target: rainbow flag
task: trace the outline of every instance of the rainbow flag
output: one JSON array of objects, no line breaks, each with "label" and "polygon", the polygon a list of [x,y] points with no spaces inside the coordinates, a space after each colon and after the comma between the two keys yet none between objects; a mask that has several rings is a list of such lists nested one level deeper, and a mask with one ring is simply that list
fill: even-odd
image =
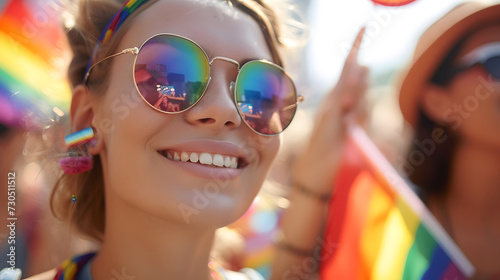
[{"label": "rainbow flag", "polygon": [[389,163],[370,140],[358,125],[350,125],[348,142],[343,158],[343,163],[336,182],[337,190],[330,203],[329,216],[324,239],[332,250],[323,252],[320,273],[321,279],[355,280],[360,279],[430,279],[435,280],[442,279],[459,280],[471,277],[475,270],[468,260],[414,192]]},{"label": "rainbow flag", "polygon": [[19,125],[20,120],[31,124],[43,122],[52,117],[55,113],[59,115],[68,110],[71,96],[70,89],[66,79],[66,66],[69,60],[70,54],[65,38],[61,18],[65,8],[60,1],[52,0],[13,0],[4,2],[0,6],[0,74],[0,122],[9,125]]}]

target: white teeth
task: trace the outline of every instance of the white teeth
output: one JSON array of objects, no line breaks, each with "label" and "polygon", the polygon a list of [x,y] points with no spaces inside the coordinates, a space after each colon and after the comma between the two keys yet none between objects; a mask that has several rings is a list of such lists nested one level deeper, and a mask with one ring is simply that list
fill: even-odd
[{"label": "white teeth", "polygon": [[224,164],[224,160],[222,156],[223,155],[217,154],[215,154],[213,158],[213,164],[219,167],[222,167]]},{"label": "white teeth", "polygon": [[230,157],[226,157],[224,161],[224,166],[226,167],[230,167],[231,165],[231,159]]},{"label": "white teeth", "polygon": [[224,156],[220,154],[200,153],[194,153],[172,151],[170,152],[165,152],[167,158],[177,161],[189,162],[196,163],[200,163],[206,165],[213,165],[219,167],[234,168],[238,168],[238,157]]},{"label": "white teeth", "polygon": [[181,155],[181,161],[186,162],[190,159],[190,157],[188,153],[186,152],[182,152]]},{"label": "white teeth", "polygon": [[198,160],[199,158],[197,153],[191,153],[190,157],[190,161],[194,163],[198,162]]},{"label": "white teeth", "polygon": [[212,156],[210,154],[206,153],[201,153],[200,156],[199,160],[201,164],[211,165],[212,163]]},{"label": "white teeth", "polygon": [[230,168],[237,168],[237,159],[236,157],[232,157],[231,159],[231,163]]}]

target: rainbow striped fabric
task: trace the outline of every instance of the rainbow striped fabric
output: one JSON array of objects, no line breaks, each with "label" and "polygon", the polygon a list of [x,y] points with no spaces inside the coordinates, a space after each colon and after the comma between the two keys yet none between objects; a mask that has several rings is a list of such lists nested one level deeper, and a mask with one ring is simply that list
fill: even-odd
[{"label": "rainbow striped fabric", "polygon": [[102,44],[106,44],[111,38],[115,32],[127,18],[131,14],[144,3],[148,2],[148,0],[127,0],[122,7],[108,23],[104,30],[101,34],[99,40]]},{"label": "rainbow striped fabric", "polygon": [[99,37],[99,42],[95,45],[92,56],[92,59],[88,62],[83,81],[85,82],[88,75],[91,67],[95,62],[96,57],[97,53],[101,46],[106,44],[112,37],[122,24],[128,17],[130,15],[143,4],[148,2],[150,0],[127,0],[123,5],[119,11],[111,18]]},{"label": "rainbow striped fabric", "polygon": [[73,280],[77,279],[78,275],[85,264],[86,264],[95,256],[96,252],[93,252],[82,255],[79,255],[75,257],[65,260],[60,266],[57,270],[54,280]]},{"label": "rainbow striped fabric", "polygon": [[70,90],[66,78],[66,67],[70,54],[64,36],[60,19],[64,7],[58,0],[12,0],[4,2],[0,9],[0,122],[9,125],[18,125],[19,120],[29,115],[29,122],[39,122],[53,115],[54,107],[59,108],[58,112],[67,111],[71,96]]},{"label": "rainbow striped fabric", "polygon": [[358,125],[350,127],[350,140],[345,151],[343,161],[336,183],[337,191],[331,202],[327,228],[324,241],[330,243],[323,247],[335,249],[322,251],[323,261],[320,268],[321,279],[381,279],[385,280],[398,279],[446,279],[455,280],[466,279],[474,274],[474,268],[418,197],[392,167]]}]

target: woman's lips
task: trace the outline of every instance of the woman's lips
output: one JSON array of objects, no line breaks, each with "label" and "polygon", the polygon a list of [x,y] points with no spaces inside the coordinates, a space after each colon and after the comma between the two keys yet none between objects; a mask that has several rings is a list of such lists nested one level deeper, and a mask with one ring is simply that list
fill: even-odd
[{"label": "woman's lips", "polygon": [[239,157],[218,154],[214,154],[206,152],[199,153],[197,152],[192,152],[169,150],[165,150],[160,152],[163,155],[172,160],[185,162],[198,163],[215,167],[233,168],[234,169],[238,168]]},{"label": "woman's lips", "polygon": [[180,144],[162,150],[158,150],[158,153],[178,166],[192,172],[197,176],[212,179],[223,176],[228,179],[233,179],[240,175],[242,170],[249,164],[246,158],[244,150],[237,145],[230,142],[205,140],[203,141],[193,141]]}]

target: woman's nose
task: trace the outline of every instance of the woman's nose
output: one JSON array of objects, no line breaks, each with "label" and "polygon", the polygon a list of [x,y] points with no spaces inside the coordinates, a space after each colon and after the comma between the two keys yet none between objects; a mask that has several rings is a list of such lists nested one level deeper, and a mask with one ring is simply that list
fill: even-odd
[{"label": "woman's nose", "polygon": [[215,61],[211,66],[211,79],[203,96],[195,106],[186,112],[186,120],[191,124],[214,131],[219,132],[225,129],[233,129],[241,125],[241,119],[233,100],[234,99],[231,84],[235,79],[237,74],[237,67],[234,65],[225,61]]}]

